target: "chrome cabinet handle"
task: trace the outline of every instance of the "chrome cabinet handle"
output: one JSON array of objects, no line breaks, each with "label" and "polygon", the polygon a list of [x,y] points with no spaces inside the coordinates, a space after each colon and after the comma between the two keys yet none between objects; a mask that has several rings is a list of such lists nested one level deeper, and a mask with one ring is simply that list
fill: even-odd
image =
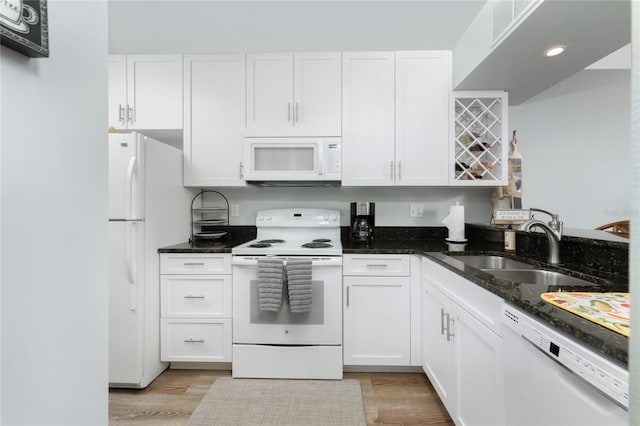
[{"label": "chrome cabinet handle", "polygon": [[244,167],[243,162],[240,162],[239,165],[240,175],[240,179],[243,179],[244,177]]},{"label": "chrome cabinet handle", "polygon": [[455,336],[453,332],[451,331],[454,324],[454,319],[450,317],[450,314],[446,314],[447,316],[447,341],[449,341],[452,339],[450,338]]},{"label": "chrome cabinet handle", "polygon": [[346,306],[349,307],[350,301],[350,290],[349,292],[350,287],[348,285],[347,287],[346,302]]},{"label": "chrome cabinet handle", "polygon": [[127,105],[127,120],[129,123],[133,123],[134,119],[134,109]]},{"label": "chrome cabinet handle", "polygon": [[205,340],[203,339],[193,339],[192,338],[184,340],[185,343],[205,343]]},{"label": "chrome cabinet handle", "polygon": [[398,181],[402,180],[401,179],[401,161],[398,161],[398,166],[397,164],[398,172]]},{"label": "chrome cabinet handle", "polygon": [[299,121],[299,104],[297,101],[295,104],[294,119],[294,121],[297,122]]},{"label": "chrome cabinet handle", "polygon": [[367,269],[368,268],[381,269],[385,269],[389,266],[386,264],[366,264]]},{"label": "chrome cabinet handle", "polygon": [[124,124],[125,118],[124,119],[125,112],[124,108],[122,104],[119,104],[118,109],[118,121],[122,124]]},{"label": "chrome cabinet handle", "polygon": [[184,262],[184,266],[203,266],[206,264],[203,262]]},{"label": "chrome cabinet handle", "polygon": [[187,295],[183,297],[186,299],[205,299],[205,296],[203,295],[197,295],[199,296],[191,295]]},{"label": "chrome cabinet handle", "polygon": [[394,181],[393,180],[394,176],[394,162],[392,161],[390,161],[390,180]]},{"label": "chrome cabinet handle", "polygon": [[291,103],[288,103],[287,106],[287,120],[288,122],[291,121]]},{"label": "chrome cabinet handle", "polygon": [[444,335],[445,330],[444,319],[445,315],[444,310],[445,309],[441,308],[441,335]]}]

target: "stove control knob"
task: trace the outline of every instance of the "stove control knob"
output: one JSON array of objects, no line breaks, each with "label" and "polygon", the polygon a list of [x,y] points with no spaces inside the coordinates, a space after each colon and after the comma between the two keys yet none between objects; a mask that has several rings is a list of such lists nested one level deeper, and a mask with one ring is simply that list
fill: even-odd
[{"label": "stove control knob", "polygon": [[322,220],[326,221],[329,220],[329,217],[325,215],[325,216],[322,217]]},{"label": "stove control knob", "polygon": [[272,220],[272,216],[266,216],[266,218],[264,218],[268,221],[271,221]]},{"label": "stove control knob", "polygon": [[260,215],[258,216],[257,217],[257,221],[259,222],[264,220],[264,217]]},{"label": "stove control knob", "polygon": [[337,222],[337,216],[333,215],[331,215],[330,218],[330,220],[335,222],[336,220]]}]

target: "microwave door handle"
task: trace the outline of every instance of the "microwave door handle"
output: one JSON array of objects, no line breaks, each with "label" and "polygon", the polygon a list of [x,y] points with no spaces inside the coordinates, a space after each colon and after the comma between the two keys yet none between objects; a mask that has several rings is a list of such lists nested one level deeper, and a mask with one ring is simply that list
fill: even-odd
[{"label": "microwave door handle", "polygon": [[318,154],[317,158],[318,174],[319,176],[323,176],[324,166],[324,143],[322,142],[318,144]]}]

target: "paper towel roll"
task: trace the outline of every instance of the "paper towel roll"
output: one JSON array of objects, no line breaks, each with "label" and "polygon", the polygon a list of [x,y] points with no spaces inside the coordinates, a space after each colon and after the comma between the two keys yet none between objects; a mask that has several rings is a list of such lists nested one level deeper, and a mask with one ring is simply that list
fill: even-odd
[{"label": "paper towel roll", "polygon": [[447,227],[449,232],[447,240],[452,241],[458,242],[462,242],[466,241],[465,234],[465,228],[464,207],[457,202],[455,206],[450,206],[449,211],[449,215],[444,219],[442,223]]}]

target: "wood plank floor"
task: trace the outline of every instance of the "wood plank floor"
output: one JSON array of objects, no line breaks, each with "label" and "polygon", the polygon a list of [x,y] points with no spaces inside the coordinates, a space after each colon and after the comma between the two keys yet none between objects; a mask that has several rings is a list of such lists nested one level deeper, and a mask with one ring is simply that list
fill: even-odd
[{"label": "wood plank floor", "polygon": [[[230,371],[190,370],[167,370],[144,390],[112,389],[109,394],[109,424],[118,426],[129,425],[142,425],[173,426],[184,425],[216,378],[230,375]],[[424,374],[414,373],[345,373],[343,377],[360,380],[366,417],[368,425],[454,425]]]}]

